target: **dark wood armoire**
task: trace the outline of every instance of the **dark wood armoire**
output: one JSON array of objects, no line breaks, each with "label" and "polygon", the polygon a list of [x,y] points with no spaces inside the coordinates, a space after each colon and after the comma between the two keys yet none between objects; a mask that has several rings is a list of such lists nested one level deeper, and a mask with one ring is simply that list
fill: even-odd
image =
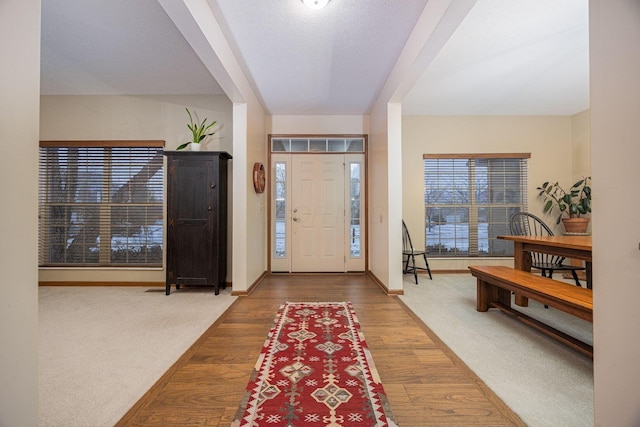
[{"label": "dark wood armoire", "polygon": [[167,216],[166,295],[170,294],[171,286],[175,284],[177,290],[182,285],[198,285],[213,286],[215,294],[219,294],[219,290],[226,287],[227,257],[227,182],[228,162],[232,157],[227,152],[201,151],[164,152],[167,158]]}]

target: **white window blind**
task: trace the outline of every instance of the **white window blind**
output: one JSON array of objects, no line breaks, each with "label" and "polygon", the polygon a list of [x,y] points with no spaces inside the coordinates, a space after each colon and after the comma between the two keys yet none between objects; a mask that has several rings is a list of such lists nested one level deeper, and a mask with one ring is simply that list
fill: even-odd
[{"label": "white window blind", "polygon": [[164,186],[163,153],[164,141],[40,141],[39,178],[39,266],[139,266],[162,267],[163,241],[163,190]]},{"label": "white window blind", "polygon": [[509,220],[514,213],[527,210],[527,159],[531,156],[527,153],[516,154],[453,154],[423,155],[424,169],[425,233],[426,249],[431,257],[476,257],[513,256],[513,245],[506,241],[496,239],[498,235],[509,234]]}]

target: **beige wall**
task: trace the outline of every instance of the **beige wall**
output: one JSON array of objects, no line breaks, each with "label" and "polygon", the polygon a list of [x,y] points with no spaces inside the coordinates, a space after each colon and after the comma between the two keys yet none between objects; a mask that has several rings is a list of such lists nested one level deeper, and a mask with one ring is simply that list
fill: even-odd
[{"label": "beige wall", "polygon": [[595,426],[635,427],[640,425],[640,342],[637,337],[640,326],[640,311],[637,306],[640,299],[640,200],[638,196],[640,145],[640,56],[637,51],[640,44],[640,3],[636,0],[590,0],[590,64],[591,128],[594,200],[593,225],[594,345]]},{"label": "beige wall", "polygon": [[572,141],[572,159],[573,163],[572,172],[573,170],[572,183],[583,177],[591,175],[591,131],[590,110],[586,110],[571,117]]},{"label": "beige wall", "polygon": [[[402,132],[403,186],[403,215],[416,246],[424,247],[424,209],[423,154],[428,153],[532,153],[529,162],[529,211],[544,218],[549,225],[555,225],[554,217],[542,215],[542,204],[537,198],[536,187],[548,180],[557,180],[570,186],[573,182],[574,175],[573,170],[577,168],[573,158],[574,151],[585,152],[588,141],[588,113],[582,113],[576,118],[565,116],[488,116],[484,117],[472,116],[465,117],[439,116],[404,116]],[[466,270],[469,259],[434,259],[430,260],[430,267],[435,270]],[[484,262],[495,264],[512,265],[512,258],[501,260],[488,260]],[[585,159],[578,169],[585,173],[591,168]]]},{"label": "beige wall", "polygon": [[161,139],[166,141],[165,149],[173,150],[179,145],[189,140],[190,132],[187,128],[189,121],[185,108],[197,113],[200,119],[216,120],[218,131],[205,147],[209,151],[227,151],[233,154],[232,127],[232,105],[226,96],[221,95],[191,96],[41,96],[40,140],[77,139]]},{"label": "beige wall", "polygon": [[[41,96],[40,119],[40,140],[156,139],[166,140],[165,149],[172,150],[189,139],[190,132],[187,128],[188,118],[185,107],[189,108],[192,113],[196,111],[200,119],[206,118],[218,121],[219,129],[215,135],[204,148],[210,151],[227,151],[233,155],[232,116],[232,105],[226,96],[219,95],[215,96]],[[39,281],[82,281],[165,282],[165,269],[127,269],[105,268],[75,270],[56,268],[42,268],[39,275]],[[232,188],[230,188],[229,202],[230,224],[232,220],[231,209],[231,200]],[[227,281],[231,280],[231,256],[229,256],[229,264]],[[230,175],[233,170],[233,159],[230,164]],[[231,236],[229,236],[229,248],[231,248]]]},{"label": "beige wall", "polygon": [[37,253],[37,229],[38,111],[40,76],[40,0],[5,0],[0,3],[0,74],[0,178],[0,193],[3,199],[0,226],[0,269],[2,276],[0,289],[0,426],[36,426],[38,421],[38,322]]}]

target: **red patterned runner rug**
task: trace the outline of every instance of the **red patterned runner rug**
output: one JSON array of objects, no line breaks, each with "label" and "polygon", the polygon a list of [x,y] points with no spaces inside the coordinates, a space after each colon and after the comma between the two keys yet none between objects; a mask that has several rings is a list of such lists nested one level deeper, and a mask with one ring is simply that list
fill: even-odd
[{"label": "red patterned runner rug", "polygon": [[285,426],[290,427],[303,427],[397,426],[393,418],[382,386],[351,302],[314,302],[308,303],[288,302],[280,307],[257,362],[243,399],[231,427]]}]

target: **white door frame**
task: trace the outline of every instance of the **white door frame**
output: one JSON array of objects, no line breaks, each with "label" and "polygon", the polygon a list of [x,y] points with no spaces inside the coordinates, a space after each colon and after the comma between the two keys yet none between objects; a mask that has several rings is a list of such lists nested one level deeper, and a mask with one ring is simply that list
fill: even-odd
[{"label": "white door frame", "polygon": [[[309,153],[292,153],[271,153],[271,159],[269,167],[269,193],[270,201],[269,248],[270,272],[294,272],[295,268],[292,263],[292,245],[291,240],[293,211],[292,213],[291,184],[292,158],[297,155]],[[350,231],[344,233],[344,263],[343,272],[364,272],[366,268],[366,167],[366,153],[321,153],[325,155],[340,156],[344,159],[344,219],[345,229]],[[352,194],[353,188],[359,188],[359,194]],[[276,184],[280,190],[276,201]],[[358,217],[352,219],[352,214]],[[279,210],[278,216],[275,210]]]}]

